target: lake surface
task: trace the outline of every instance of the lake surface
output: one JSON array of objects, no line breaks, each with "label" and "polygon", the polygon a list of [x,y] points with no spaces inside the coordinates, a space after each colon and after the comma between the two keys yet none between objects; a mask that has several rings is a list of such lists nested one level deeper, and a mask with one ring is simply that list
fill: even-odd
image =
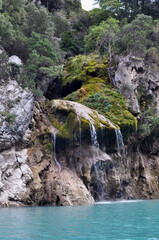
[{"label": "lake surface", "polygon": [[80,239],[85,240],[130,240],[134,239],[139,240],[154,240],[159,239],[159,200],[153,201],[132,201],[110,202],[97,204],[93,206],[63,207],[32,207],[16,208],[0,209],[0,239],[5,240],[76,240]]}]

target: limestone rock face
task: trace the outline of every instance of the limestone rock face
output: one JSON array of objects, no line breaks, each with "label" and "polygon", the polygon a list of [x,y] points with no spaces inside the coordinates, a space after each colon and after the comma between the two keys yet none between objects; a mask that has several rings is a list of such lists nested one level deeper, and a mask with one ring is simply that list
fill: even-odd
[{"label": "limestone rock face", "polygon": [[[66,153],[60,150],[60,156],[57,151],[59,147],[54,148],[55,145],[53,141],[52,136],[53,131],[59,131],[53,127],[50,121],[47,117],[40,105],[36,103],[36,107],[34,107],[34,114],[32,120],[32,127],[31,141],[34,143],[33,146],[28,149],[28,159],[27,163],[30,168],[32,172],[32,180],[29,185],[30,187],[31,204],[36,205],[62,205],[60,206],[69,205],[86,205],[93,204],[94,200],[90,192],[86,187],[84,183],[80,178],[80,176],[76,170],[72,168],[70,163],[67,163],[66,157]],[[68,154],[72,153],[70,149],[68,149]],[[58,136],[57,139],[58,142]]]},{"label": "limestone rock face", "polygon": [[135,114],[139,114],[140,112],[140,107],[137,98],[135,94],[135,91],[138,85],[138,83],[136,80],[138,74],[137,72],[140,68],[142,73],[145,71],[144,66],[145,68],[143,60],[139,61],[131,61],[130,56],[125,57],[127,58],[120,58],[117,71],[115,75],[115,81],[117,85],[118,88],[120,89],[121,93],[125,94],[127,100],[131,107],[131,111]]},{"label": "limestone rock face", "polygon": [[139,59],[135,57],[128,55],[128,56],[119,58],[119,62],[115,76],[115,81],[117,85],[117,86],[120,90],[121,94],[125,95],[126,99],[127,102],[130,108],[132,113],[136,115],[139,115],[141,110],[141,100],[146,103],[146,97],[148,98],[152,97],[154,98],[154,102],[158,102],[157,98],[158,94],[159,80],[159,74],[158,69],[155,65],[150,67],[146,65],[145,61],[143,59]]},{"label": "limestone rock face", "polygon": [[34,99],[32,94],[29,90],[25,89],[25,90],[21,87],[13,77],[11,71],[10,63],[14,63],[20,66],[23,65],[21,61],[17,56],[13,56],[8,59],[8,57],[3,49],[4,48],[0,48],[0,72],[1,70],[0,79],[0,86],[1,84],[0,91],[0,151],[11,147],[21,140],[29,125],[32,114],[33,106]]},{"label": "limestone rock face", "polygon": [[52,173],[48,175],[47,179],[47,183],[45,187],[46,197],[45,201],[51,204],[56,205],[63,206],[84,205],[88,205],[93,204],[95,203],[93,198],[88,190],[76,173],[72,171],[67,168],[65,168],[60,172]]},{"label": "limestone rock face", "polygon": [[0,151],[11,147],[21,139],[28,127],[32,114],[33,105],[34,99],[32,94],[28,91],[21,88],[15,80],[10,80],[5,84],[1,85],[0,92]]},{"label": "limestone rock face", "polygon": [[2,151],[0,154],[0,206],[6,207],[7,206],[16,206],[25,205],[30,202],[29,197],[29,191],[27,187],[27,184],[31,181],[32,177],[32,173],[30,168],[29,167],[26,163],[27,157],[27,149],[25,149],[21,151],[16,151],[15,148],[11,148],[13,149]]}]

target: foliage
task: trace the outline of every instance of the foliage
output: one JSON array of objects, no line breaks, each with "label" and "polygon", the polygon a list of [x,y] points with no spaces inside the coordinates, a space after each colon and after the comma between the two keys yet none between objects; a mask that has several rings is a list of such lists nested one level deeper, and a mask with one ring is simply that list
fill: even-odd
[{"label": "foliage", "polygon": [[14,31],[12,23],[10,22],[7,16],[4,15],[6,14],[1,14],[0,12],[0,42],[4,47],[8,46],[8,41],[11,44],[15,39],[15,31]]},{"label": "foliage", "polygon": [[71,52],[75,55],[77,52],[77,47],[75,41],[74,42],[72,32],[68,31],[65,31],[62,36],[61,43],[60,42],[61,47],[63,50],[68,52],[69,53]]},{"label": "foliage", "polygon": [[57,57],[53,51],[51,44],[47,39],[43,39],[40,34],[33,32],[32,31],[31,36],[28,40],[27,45],[28,43],[28,48],[29,52],[35,51],[36,50],[40,56],[44,56],[50,58],[50,59],[52,58],[55,62],[57,59]]},{"label": "foliage", "polygon": [[124,26],[122,32],[122,38],[121,40],[125,49],[126,53],[128,53],[132,52],[138,56],[144,56],[149,46],[151,46],[151,42],[149,38],[149,37],[153,30],[152,27],[153,26],[152,17],[151,17],[144,15],[138,15],[131,23]]},{"label": "foliage", "polygon": [[110,15],[109,11],[106,10],[102,8],[101,9],[97,8],[93,8],[95,9],[92,9],[89,13],[91,25],[95,26],[96,25],[98,26],[101,22],[110,17]]},{"label": "foliage", "polygon": [[[90,80],[91,82],[92,78],[92,75],[96,80],[98,77],[98,81],[102,83],[106,83],[104,82],[108,81],[108,63],[107,59],[102,56],[101,56],[93,54],[87,56],[83,55],[79,55],[73,58],[70,58],[64,67],[62,79],[62,86],[68,88],[66,87],[72,85],[77,81],[82,83],[80,84],[85,84]],[[99,79],[100,77],[100,81]]]},{"label": "foliage", "polygon": [[48,28],[52,28],[51,29],[54,33],[54,25],[53,23],[51,14],[47,11],[47,9],[41,6],[42,7],[38,7],[33,3],[31,2],[25,6],[26,14],[27,12],[26,19],[26,20],[23,26],[25,33],[28,36],[30,36],[32,32],[35,32],[41,34],[45,34]]},{"label": "foliage", "polygon": [[[21,82],[24,88],[25,87],[29,87],[33,92],[34,96],[38,97],[42,96],[42,91],[38,88],[42,87],[40,85],[39,79],[40,79],[45,76],[46,77],[51,77],[55,75],[56,75],[56,73],[55,69],[52,68],[53,63],[54,65],[54,61],[53,59],[46,56],[48,54],[44,55],[43,56],[41,50],[43,50],[41,47],[36,50],[32,50],[32,51],[29,55],[29,57],[27,61],[25,67],[24,65],[24,70],[22,74],[21,75]],[[45,52],[47,48],[44,48],[44,53]],[[50,52],[48,55],[51,54]],[[36,51],[39,50],[39,52]]]},{"label": "foliage", "polygon": [[99,26],[95,26],[90,28],[90,32],[89,33],[85,38],[85,46],[88,51],[91,51],[95,49],[96,48],[100,51],[105,53],[109,52],[109,57],[111,61],[112,55],[112,46],[115,42],[118,34],[120,30],[119,29],[119,22],[113,18],[110,18],[105,21],[101,22]]},{"label": "foliage", "polygon": [[110,13],[110,15],[114,17],[115,16],[119,19],[126,18],[124,17],[131,19],[131,20],[135,18],[137,14],[141,14],[150,15],[155,18],[158,18],[159,10],[159,4],[158,0],[150,1],[152,0],[135,0],[137,1],[131,0],[96,0],[96,1],[100,6],[103,10],[111,12]]},{"label": "foliage", "polygon": [[5,15],[8,16],[9,20],[13,25],[17,27],[17,25],[21,25],[20,26],[24,23],[26,15],[26,12],[24,8],[26,4],[26,0],[9,0],[5,1],[3,0],[2,3],[2,8]]},{"label": "foliage", "polygon": [[55,67],[63,57],[63,53],[59,45],[59,40],[55,37],[54,32],[54,22],[52,14],[44,7],[35,3],[25,0],[10,0],[6,1],[2,1],[2,9],[0,15],[0,42],[5,49],[9,55],[16,55],[20,57],[24,63],[24,70],[21,76],[21,84],[25,87],[29,87],[33,91],[34,95],[41,96],[41,86],[40,82],[43,77],[47,77],[49,78],[55,76],[57,71],[56,72]]},{"label": "foliage", "polygon": [[42,4],[46,6],[50,12],[56,12],[54,11],[65,9],[67,12],[68,15],[70,13],[70,9],[72,11],[78,11],[81,7],[81,5],[80,0],[53,0],[55,1],[49,0],[41,0]]}]

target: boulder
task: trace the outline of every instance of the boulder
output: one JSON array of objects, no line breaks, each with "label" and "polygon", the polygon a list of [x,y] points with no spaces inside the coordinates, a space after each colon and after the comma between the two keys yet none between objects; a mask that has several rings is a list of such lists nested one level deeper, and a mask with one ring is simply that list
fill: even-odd
[{"label": "boulder", "polygon": [[10,57],[9,56],[9,61],[8,62],[12,64],[15,64],[19,66],[22,66],[22,62],[20,58],[18,56],[14,55]]}]

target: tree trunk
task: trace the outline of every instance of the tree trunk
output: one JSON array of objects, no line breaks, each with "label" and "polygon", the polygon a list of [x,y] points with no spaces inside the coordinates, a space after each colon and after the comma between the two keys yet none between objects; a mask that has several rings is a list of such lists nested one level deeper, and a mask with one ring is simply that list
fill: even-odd
[{"label": "tree trunk", "polygon": [[111,39],[109,39],[109,50],[108,48],[109,54],[109,66],[108,71],[110,82],[114,85],[112,86],[116,87],[116,84],[113,78],[113,71],[114,69],[112,65],[112,57],[111,44],[111,42],[112,44]]},{"label": "tree trunk", "polygon": [[142,13],[144,13],[145,5],[145,0],[142,0],[142,8],[141,9]]}]

